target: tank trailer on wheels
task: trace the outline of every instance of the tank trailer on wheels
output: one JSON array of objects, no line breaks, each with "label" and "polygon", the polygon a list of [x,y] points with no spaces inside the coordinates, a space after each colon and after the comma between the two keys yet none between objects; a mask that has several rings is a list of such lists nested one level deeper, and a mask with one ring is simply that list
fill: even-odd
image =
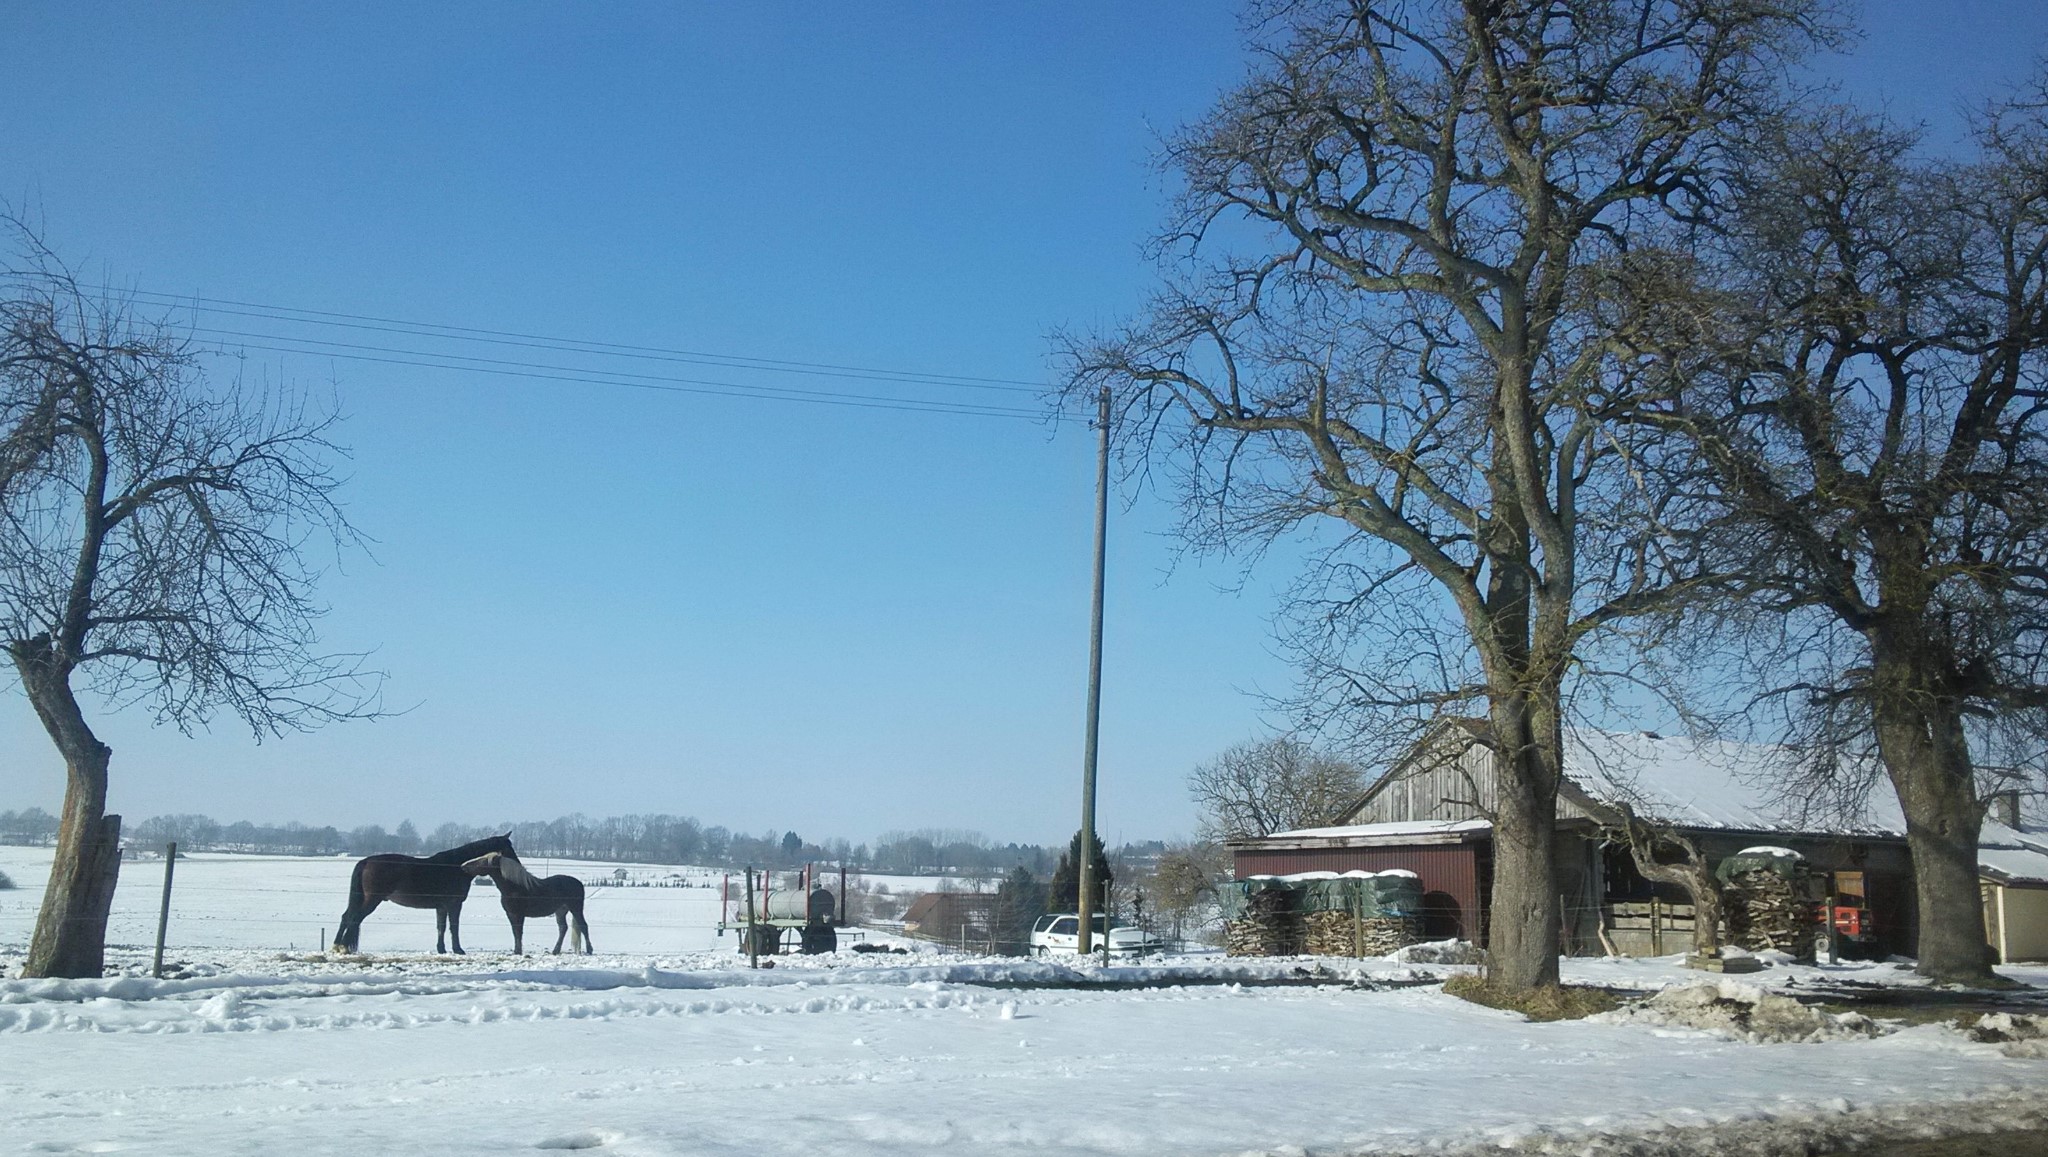
[{"label": "tank trailer on wheels", "polygon": [[[796,949],[805,954],[831,953],[837,949],[836,919],[843,911],[843,905],[832,890],[818,883],[815,864],[795,873],[794,887],[776,887],[776,873],[764,871],[755,876],[750,894],[747,878],[724,877],[719,935],[730,929],[738,933],[738,951],[770,956],[788,950],[786,942],[793,931]],[[842,869],[840,886],[842,897],[846,886]]]}]

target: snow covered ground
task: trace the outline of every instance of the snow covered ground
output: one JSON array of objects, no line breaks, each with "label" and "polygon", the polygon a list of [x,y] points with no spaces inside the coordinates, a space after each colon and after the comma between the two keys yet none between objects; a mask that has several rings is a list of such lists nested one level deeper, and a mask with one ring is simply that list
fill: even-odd
[{"label": "snow covered ground", "polygon": [[[714,934],[715,888],[605,889],[590,901],[596,957],[511,957],[503,919],[482,889],[469,905],[470,957],[431,957],[431,919],[381,908],[364,926],[365,958],[346,961],[304,951],[338,913],[346,862],[198,858],[181,862],[170,980],[145,977],[160,865],[128,865],[117,903],[112,961],[133,974],[88,981],[0,980],[0,1152],[127,1152],[161,1154],[477,1154],[576,1147],[622,1154],[1325,1154],[1499,1146],[1574,1151],[1607,1134],[1614,1152],[1761,1152],[1736,1135],[1779,1138],[1844,1122],[1936,1127],[2039,1119],[2048,1112],[2048,1064],[1931,1024],[1864,1040],[1754,1046],[1700,1032],[1626,1023],[1531,1024],[1414,986],[1432,967],[1395,961],[1325,962],[1351,986],[1263,987],[1213,983],[1224,977],[1287,976],[1316,962],[1186,958],[1102,971],[920,951],[785,959],[756,972]],[[0,865],[24,887],[0,894],[0,966],[16,971],[49,853],[5,848]],[[1571,962],[1574,976],[1647,988],[1697,980],[1671,960]],[[1882,964],[1767,971],[1757,979],[1908,982],[1908,973]],[[1163,988],[1072,987],[1085,980],[1151,980]],[[1719,1134],[1686,1130],[1731,1121]]]}]

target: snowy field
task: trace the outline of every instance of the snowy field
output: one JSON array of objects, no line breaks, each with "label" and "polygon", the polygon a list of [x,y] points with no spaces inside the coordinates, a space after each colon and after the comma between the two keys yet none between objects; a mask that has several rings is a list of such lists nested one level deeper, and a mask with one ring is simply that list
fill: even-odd
[{"label": "snowy field", "polygon": [[[199,853],[180,856],[175,870],[168,942],[172,947],[319,950],[323,934],[331,938],[344,908],[355,857],[291,857]],[[591,889],[585,905],[594,943],[608,951],[635,953],[708,951],[734,942],[716,935],[724,870],[711,868],[536,859],[526,865],[538,875],[565,873],[586,881],[609,880],[622,870],[631,886]],[[51,861],[51,849],[0,845],[0,869],[19,886],[0,893],[0,949],[27,944]],[[107,935],[110,944],[154,945],[164,868],[159,859],[123,862]],[[435,945],[434,913],[384,904],[364,923],[359,947],[366,953],[424,951]],[[481,881],[463,910],[462,945],[470,951],[510,951],[511,934],[489,881]],[[948,886],[972,886],[960,881],[879,875],[853,878],[911,894]],[[554,943],[553,921],[527,922],[528,945],[547,927],[546,949]]]},{"label": "snowy field", "polygon": [[[117,901],[111,961],[129,975],[89,981],[0,981],[0,1152],[122,1152],[160,1154],[481,1154],[579,1148],[625,1155],[1330,1154],[1495,1148],[1576,1153],[1603,1136],[1613,1153],[1766,1152],[1737,1137],[1783,1137],[1841,1122],[1893,1129],[2041,1121],[2048,1113],[2048,1062],[2035,1050],[1975,1042],[1944,1024],[1907,1027],[1871,1038],[1759,1046],[1703,1032],[1627,1022],[1531,1024],[1414,985],[1444,969],[1389,960],[1324,962],[1335,983],[1315,988],[1213,983],[1288,976],[1317,962],[1186,958],[1101,970],[918,951],[783,959],[755,972],[715,932],[714,887],[601,889],[589,902],[596,956],[515,958],[493,896],[480,887],[467,908],[468,958],[431,956],[432,916],[383,907],[366,923],[360,960],[305,951],[340,913],[348,862],[200,856],[179,863],[170,979],[146,978],[161,864],[127,864]],[[0,866],[23,887],[0,895],[0,967],[17,972],[49,852],[0,847]],[[1647,988],[1698,981],[1672,959],[1569,962],[1575,978]],[[1888,965],[1766,969],[1769,984],[1912,983],[1910,974]],[[1154,981],[1159,987],[1104,990],[1100,980]],[[610,867],[551,865],[590,879]],[[2048,984],[2048,968],[2013,975]]]}]

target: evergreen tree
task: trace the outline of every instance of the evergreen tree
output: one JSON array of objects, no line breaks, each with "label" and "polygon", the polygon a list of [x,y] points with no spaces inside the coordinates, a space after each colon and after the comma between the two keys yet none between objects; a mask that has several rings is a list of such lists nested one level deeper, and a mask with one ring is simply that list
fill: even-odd
[{"label": "evergreen tree", "polygon": [[[1050,884],[1049,902],[1053,911],[1077,911],[1079,900],[1078,866],[1081,854],[1081,833],[1077,831],[1070,842],[1069,849],[1062,854]],[[1113,876],[1102,840],[1097,835],[1092,842],[1094,898],[1093,912],[1107,912],[1107,899]]]},{"label": "evergreen tree", "polygon": [[1026,950],[1032,925],[1047,909],[1048,887],[1034,877],[1028,869],[1019,864],[1007,874],[997,889],[995,920],[999,947],[1004,951],[1021,953]]}]

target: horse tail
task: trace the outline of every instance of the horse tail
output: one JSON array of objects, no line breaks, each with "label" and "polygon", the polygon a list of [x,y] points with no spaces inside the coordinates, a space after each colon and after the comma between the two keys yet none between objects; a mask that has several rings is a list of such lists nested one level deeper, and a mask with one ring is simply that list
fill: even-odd
[{"label": "horse tail", "polygon": [[357,861],[352,871],[346,909],[337,927],[333,950],[344,952],[354,952],[357,941],[357,930],[364,915],[366,903],[363,881],[367,859]]}]

